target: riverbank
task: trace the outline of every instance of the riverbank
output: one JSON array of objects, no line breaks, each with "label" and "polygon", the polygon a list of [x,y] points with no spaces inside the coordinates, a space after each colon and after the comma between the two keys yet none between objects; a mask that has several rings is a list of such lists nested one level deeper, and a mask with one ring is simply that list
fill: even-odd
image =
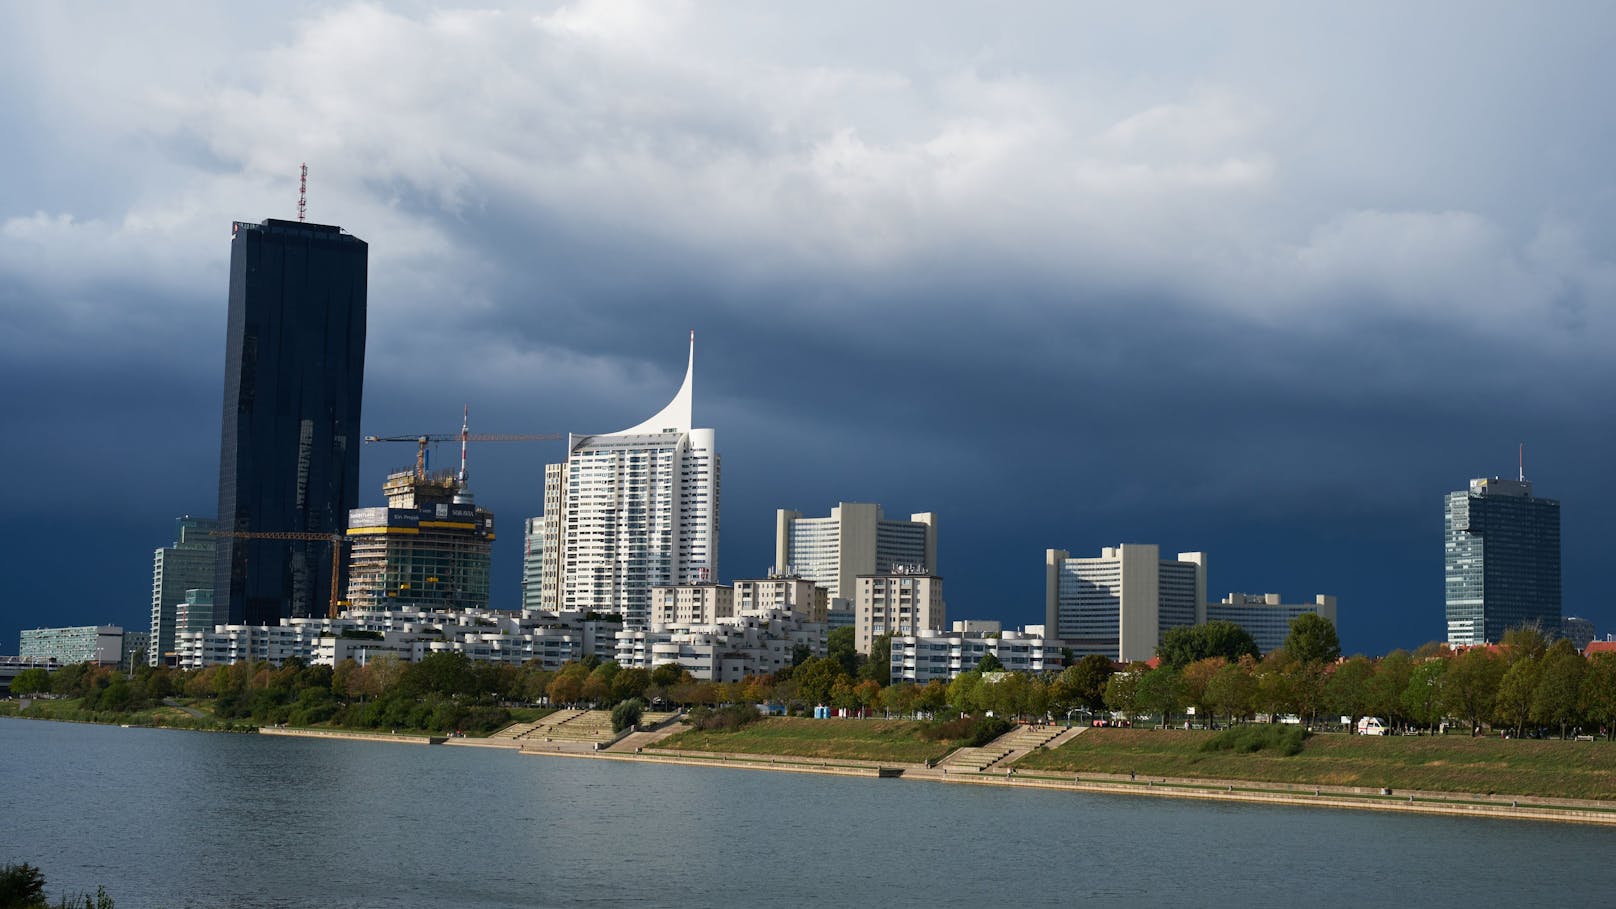
[{"label": "riverbank", "polygon": [[1079,775],[1065,776],[1016,770],[1012,772],[962,771],[945,767],[844,760],[815,760],[773,755],[728,753],[700,753],[665,750],[630,752],[595,751],[549,746],[522,748],[523,755],[680,765],[684,766],[906,780],[951,784],[1220,801],[1300,807],[1362,810],[1616,826],[1616,803],[1431,792],[1366,791],[1349,787],[1280,788],[1257,781],[1215,781],[1163,777],[1123,779]]}]

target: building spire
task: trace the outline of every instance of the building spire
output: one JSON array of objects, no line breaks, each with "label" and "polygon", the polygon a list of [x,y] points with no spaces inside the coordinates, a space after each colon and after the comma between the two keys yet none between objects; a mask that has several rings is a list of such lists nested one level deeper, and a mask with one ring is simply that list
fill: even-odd
[{"label": "building spire", "polygon": [[686,371],[681,387],[672,400],[654,416],[637,425],[609,435],[634,435],[657,434],[665,431],[690,432],[693,427],[693,397],[694,333],[693,329],[690,333],[690,344]]}]

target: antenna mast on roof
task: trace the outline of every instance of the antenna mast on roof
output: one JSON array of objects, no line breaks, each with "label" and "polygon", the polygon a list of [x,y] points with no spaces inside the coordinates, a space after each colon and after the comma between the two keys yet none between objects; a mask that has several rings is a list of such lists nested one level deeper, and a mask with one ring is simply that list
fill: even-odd
[{"label": "antenna mast on roof", "polygon": [[1518,478],[1520,482],[1525,482],[1524,469],[1524,442],[1521,442],[1519,448],[1518,454],[1519,466]]},{"label": "antenna mast on roof", "polygon": [[308,169],[305,161],[301,166],[300,179],[300,190],[299,199],[297,205],[297,219],[300,223],[305,221],[306,207],[306,189]]}]

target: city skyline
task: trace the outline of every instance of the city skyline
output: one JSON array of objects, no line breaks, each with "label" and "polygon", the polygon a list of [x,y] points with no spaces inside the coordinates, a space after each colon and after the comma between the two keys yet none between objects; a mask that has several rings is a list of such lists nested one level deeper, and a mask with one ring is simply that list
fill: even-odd
[{"label": "city skyline", "polygon": [[[1343,646],[1372,653],[1444,638],[1443,563],[1437,500],[1472,477],[1513,476],[1520,441],[1537,491],[1563,503],[1563,611],[1616,631],[1616,610],[1596,580],[1616,495],[1602,481],[1612,444],[1612,179],[1605,171],[1616,115],[1584,102],[1612,11],[1560,16],[1439,5],[1424,9],[1147,11],[1044,8],[1025,26],[977,9],[946,17],[826,7],[787,27],[759,12],[582,3],[522,15],[315,7],[213,14],[24,8],[0,12],[17,52],[1,62],[0,124],[20,140],[0,151],[15,188],[0,206],[0,308],[12,329],[0,344],[0,377],[21,394],[7,413],[7,462],[36,476],[17,496],[9,550],[35,570],[0,613],[0,630],[109,622],[145,628],[154,549],[169,542],[178,515],[213,516],[229,219],[294,218],[298,164],[308,161],[310,219],[344,225],[373,246],[364,433],[452,428],[467,401],[483,428],[539,434],[630,424],[678,380],[668,341],[694,327],[704,338],[702,424],[724,433],[723,570],[726,578],[760,576],[772,563],[776,509],[821,515],[840,502],[879,502],[893,515],[935,511],[949,526],[939,548],[952,615],[1036,623],[1043,613],[1042,551],[1089,553],[1127,541],[1211,555],[1207,599],[1244,589],[1339,597]],[[561,446],[475,451],[478,499],[510,527],[542,512],[542,470]],[[509,531],[494,545],[493,603],[517,608],[522,535]],[[400,453],[365,449],[357,504],[368,507]],[[92,582],[62,594],[59,578],[81,576],[84,545],[97,553]],[[388,91],[367,73],[398,73]]]}]

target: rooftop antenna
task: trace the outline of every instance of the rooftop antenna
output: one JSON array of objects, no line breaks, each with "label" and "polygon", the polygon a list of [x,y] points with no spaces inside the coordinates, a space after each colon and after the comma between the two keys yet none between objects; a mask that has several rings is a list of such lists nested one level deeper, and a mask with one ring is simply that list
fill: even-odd
[{"label": "rooftop antenna", "polygon": [[1519,446],[1518,456],[1519,464],[1519,471],[1518,478],[1520,482],[1525,482],[1524,467],[1524,441]]},{"label": "rooftop antenna", "polygon": [[306,194],[308,169],[306,162],[301,165],[300,178],[300,190],[299,199],[297,205],[297,220],[304,223],[306,212]]},{"label": "rooftop antenna", "polygon": [[461,489],[465,488],[467,477],[467,443],[469,439],[469,403],[463,406],[463,421],[460,436],[460,465],[458,477],[458,484]]}]

